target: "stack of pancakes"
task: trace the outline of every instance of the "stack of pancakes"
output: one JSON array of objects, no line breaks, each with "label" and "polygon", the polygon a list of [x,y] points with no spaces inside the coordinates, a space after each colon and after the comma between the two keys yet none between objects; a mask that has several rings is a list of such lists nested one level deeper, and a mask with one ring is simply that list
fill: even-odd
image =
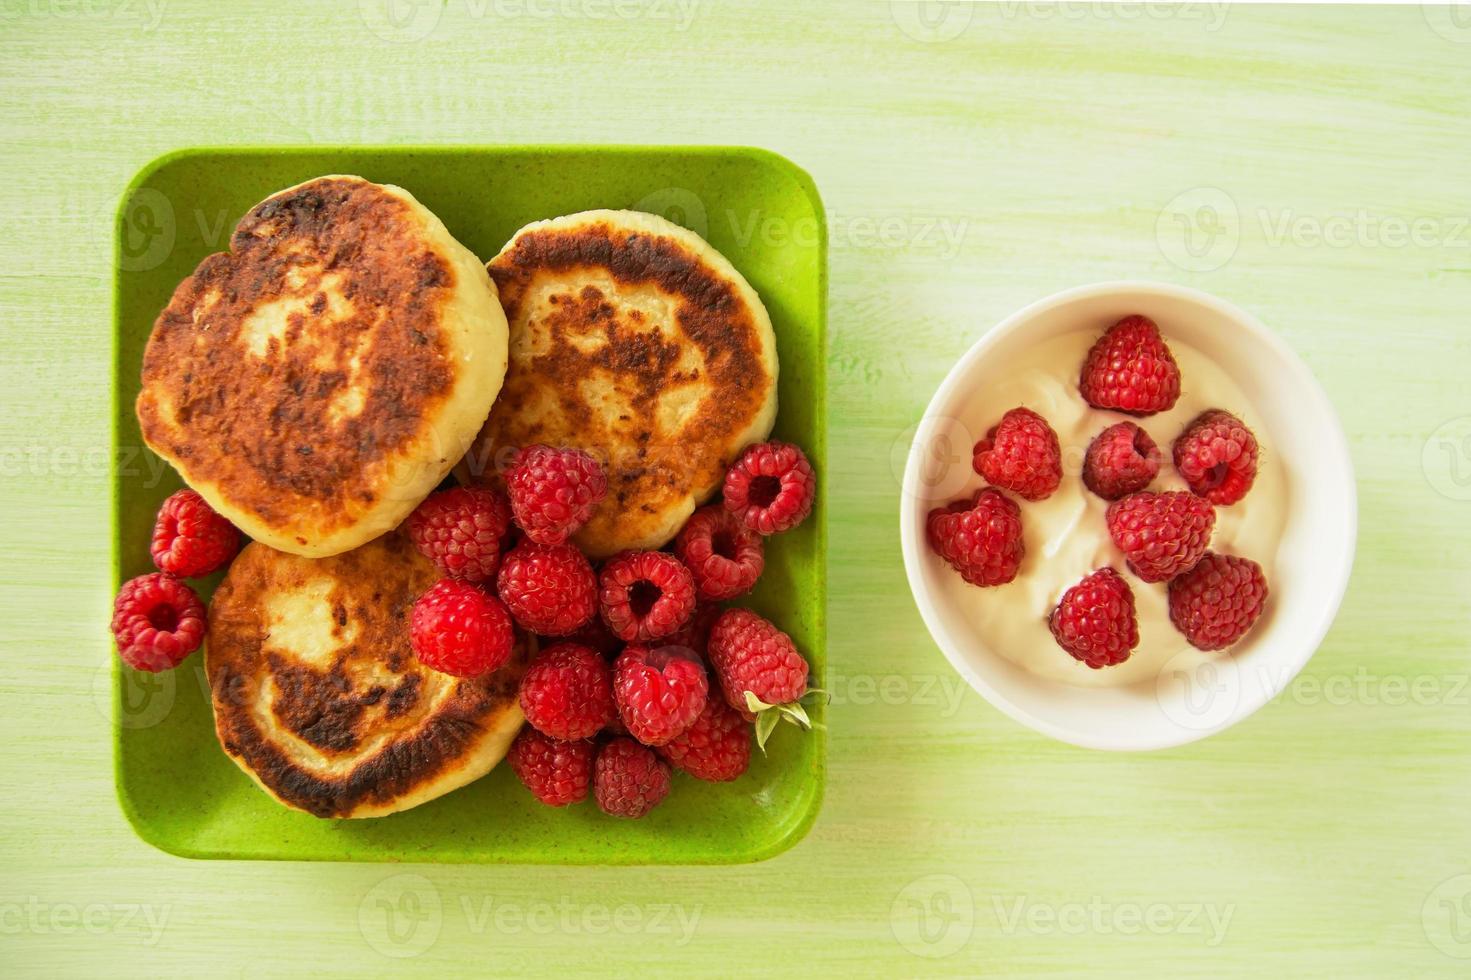
[{"label": "stack of pancakes", "polygon": [[217,510],[254,540],[233,563],[212,603],[206,657],[219,738],[227,753],[280,802],[322,817],[375,817],[418,805],[474,780],[498,763],[522,721],[515,690],[536,638],[525,636],[511,665],[479,679],[458,680],[419,665],[409,646],[409,611],[437,572],[395,529],[453,468],[462,481],[495,485],[514,451],[533,442],[584,449],[603,462],[610,491],[575,541],[592,557],[664,545],[713,492],[740,449],[768,437],[776,412],[777,358],[768,314],[746,280],[701,238],[656,216],[626,211],[591,211],[527,225],[485,266],[406,190],[350,176],[328,176],[276,193],[248,212],[233,232],[230,251],[210,256],[178,287],[147,342],[137,411],[144,440]]}]

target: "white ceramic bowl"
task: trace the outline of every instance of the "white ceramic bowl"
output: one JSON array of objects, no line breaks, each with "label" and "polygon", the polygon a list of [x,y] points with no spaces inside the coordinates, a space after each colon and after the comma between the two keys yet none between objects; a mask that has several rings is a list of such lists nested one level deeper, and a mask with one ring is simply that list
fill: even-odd
[{"label": "white ceramic bowl", "polygon": [[[1015,313],[986,333],[960,360],[937,390],[917,431],[906,465],[901,506],[902,545],[909,583],[927,627],[956,670],[994,706],[1037,731],[1079,746],[1116,750],[1148,750],[1187,743],[1225,729],[1254,712],[1288,685],[1321,643],[1339,607],[1352,566],[1357,528],[1355,481],[1347,443],[1332,405],[1303,362],[1255,317],[1213,296],[1181,286],[1146,282],[1111,282],[1080,287],[1050,296]],[[1151,681],[1116,687],[1078,686],[1036,675],[981,642],[956,606],[957,589],[942,587],[955,572],[925,543],[925,518],[930,509],[958,497],[955,479],[935,479],[935,465],[970,467],[969,446],[954,446],[956,432],[982,431],[993,422],[968,416],[970,393],[1003,376],[1008,364],[1032,345],[1081,329],[1102,330],[1133,312],[1154,318],[1168,340],[1177,339],[1213,359],[1242,390],[1268,431],[1257,435],[1284,466],[1287,488],[1285,527],[1273,565],[1271,611],[1238,645],[1211,658],[1175,657]]]}]

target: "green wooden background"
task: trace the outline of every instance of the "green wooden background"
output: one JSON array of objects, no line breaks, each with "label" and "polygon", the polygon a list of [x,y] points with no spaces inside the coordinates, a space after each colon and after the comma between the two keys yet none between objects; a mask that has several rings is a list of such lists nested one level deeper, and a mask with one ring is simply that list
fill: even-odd
[{"label": "green wooden background", "polygon": [[[5,612],[0,638],[0,972],[90,975],[519,972],[885,973],[1466,975],[1471,963],[1471,318],[1471,19],[1440,8],[893,4],[886,3],[719,5],[712,0],[451,0],[241,4],[168,0],[0,0],[0,558]],[[768,863],[734,868],[591,869],[198,863],[167,857],[134,839],[113,798],[107,702],[107,532],[111,229],[118,193],[159,152],[199,143],[561,142],[757,143],[787,155],[814,175],[830,213],[831,753],[826,803],[808,840]],[[1362,514],[1358,564],[1338,625],[1302,677],[1254,719],[1205,743],[1147,756],[1107,756],[1052,743],[1015,725],[958,684],[913,610],[898,557],[897,471],[909,429],[951,361],[991,323],[1030,300],[1078,282],[1145,276],[1193,284],[1251,308],[1303,354],[1341,410],[1358,468]]]}]

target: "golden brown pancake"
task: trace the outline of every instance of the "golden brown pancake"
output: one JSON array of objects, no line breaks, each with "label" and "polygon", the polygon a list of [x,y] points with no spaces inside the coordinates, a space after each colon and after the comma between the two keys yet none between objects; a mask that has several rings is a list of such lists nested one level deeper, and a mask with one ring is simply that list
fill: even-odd
[{"label": "golden brown pancake", "polygon": [[206,655],[218,737],[224,750],[271,795],[289,807],[330,818],[382,816],[424,803],[481,777],[499,762],[523,721],[516,691],[530,652],[524,639],[510,664],[479,679],[461,680],[420,665],[409,644],[409,621],[414,600],[437,580],[438,572],[401,533],[391,533],[342,555],[317,560],[283,553],[253,542],[235,560],[212,600]]},{"label": "golden brown pancake", "polygon": [[483,423],[499,389],[506,364],[506,324],[492,283],[477,259],[405,190],[347,175],[312,180],[269,197],[243,217],[233,233],[230,251],[211,255],[178,288],[155,324],[144,355],[138,417],[146,444],[172,463],[187,483],[248,535],[282,551],[318,557],[347,551],[397,526],[462,456]]},{"label": "golden brown pancake", "polygon": [[477,441],[456,475],[468,482],[494,483],[516,449],[534,443],[581,448],[602,461],[608,477],[608,494],[574,541],[589,555],[601,558],[625,549],[662,547],[718,488],[729,465],[744,447],[769,436],[776,412],[777,355],[769,317],[758,296],[736,269],[697,235],[662,218],[636,211],[588,211],[529,225],[518,232],[489,265],[510,325],[510,364],[501,393]]}]

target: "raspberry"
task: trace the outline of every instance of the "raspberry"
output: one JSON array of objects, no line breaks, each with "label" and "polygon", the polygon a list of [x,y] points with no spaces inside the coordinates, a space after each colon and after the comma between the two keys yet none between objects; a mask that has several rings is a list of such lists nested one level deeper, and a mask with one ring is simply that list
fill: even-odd
[{"label": "raspberry", "polygon": [[507,753],[507,760],[513,772],[540,802],[557,808],[580,802],[586,798],[591,782],[595,750],[595,744],[588,740],[564,741],[552,738],[531,727],[522,728]]},{"label": "raspberry", "polygon": [[707,650],[709,634],[715,622],[724,611],[723,607],[717,604],[699,601],[689,621],[681,628],[664,639],[661,643],[666,646],[681,647],[691,651],[702,658]]},{"label": "raspberry", "polygon": [[1214,509],[1205,501],[1184,490],[1163,493],[1143,492],[1130,495],[1109,505],[1106,514],[1106,523],[1114,543],[1124,552],[1131,570],[1144,582],[1160,582],[1189,570],[1207,550],[1214,525]]},{"label": "raspberry", "polygon": [[111,626],[121,659],[134,669],[156,672],[175,668],[203,642],[206,628],[205,607],[191,587],[173,576],[162,573],[149,573],[130,580],[123,584],[115,600]]},{"label": "raspberry", "polygon": [[676,554],[691,572],[699,598],[711,600],[731,599],[749,592],[756,583],[764,568],[762,536],[743,525],[731,512],[718,505],[703,507],[694,513],[676,538],[674,549]]},{"label": "raspberry", "polygon": [[1013,491],[1024,499],[1034,501],[1045,499],[1057,489],[1061,481],[1061,452],[1057,436],[1045,419],[1029,409],[1018,407],[1007,412],[973,448],[973,468],[994,486]]},{"label": "raspberry", "polygon": [[1250,489],[1256,476],[1259,451],[1255,437],[1240,419],[1223,410],[1208,410],[1189,424],[1173,445],[1173,458],[1175,466],[1192,491],[1216,505],[1225,506],[1237,503]]},{"label": "raspberry", "polygon": [[1189,571],[1171,580],[1168,587],[1169,613],[1172,622],[1193,646],[1206,651],[1220,650],[1233,644],[1249,631],[1263,613],[1269,590],[1261,566],[1253,560],[1209,552]]},{"label": "raspberry", "polygon": [[616,713],[612,687],[612,671],[603,657],[590,648],[577,644],[564,642],[549,647],[540,653],[525,673],[519,689],[519,702],[529,724],[546,735],[563,740],[588,739],[601,730]]},{"label": "raspberry", "polygon": [[751,752],[751,726],[722,697],[708,698],[704,709],[688,729],[657,750],[659,755],[675,767],[698,779],[715,782],[734,780],[748,769]]},{"label": "raspberry", "polygon": [[533,542],[549,545],[561,544],[585,524],[607,492],[606,479],[601,465],[590,454],[574,449],[558,449],[543,445],[532,445],[521,450],[506,473],[505,480],[516,522]]},{"label": "raspberry", "polygon": [[603,619],[615,635],[625,642],[645,642],[667,637],[688,622],[694,609],[696,598],[693,577],[687,568],[673,555],[652,551],[634,551],[622,553],[608,560],[599,577],[600,600]]},{"label": "raspberry", "polygon": [[1175,361],[1153,320],[1139,315],[1131,315],[1124,318],[1107,330],[1091,348],[1083,365],[1080,378],[1080,391],[1086,402],[1094,408],[1114,410],[1136,416],[1146,416],[1170,409],[1180,394],[1180,373]]},{"label": "raspberry", "polygon": [[503,604],[474,585],[455,579],[442,579],[416,600],[411,616],[411,645],[419,660],[428,667],[457,677],[472,678],[500,668],[510,659],[514,645],[514,631],[511,618]]},{"label": "raspberry", "polygon": [[599,752],[594,765],[593,792],[599,808],[609,815],[628,818],[640,818],[661,802],[668,794],[670,787],[670,771],[668,765],[650,749],[627,737],[616,737],[605,744]]},{"label": "raspberry", "polygon": [[492,489],[459,487],[433,494],[420,504],[407,520],[407,533],[419,551],[432,560],[442,575],[475,583],[483,582],[493,577],[500,563],[503,544],[510,528],[511,514],[509,502],[503,494]]},{"label": "raspberry", "polygon": [[150,552],[156,566],[163,572],[183,578],[207,575],[229,563],[240,548],[240,533],[230,522],[214,511],[201,495],[191,489],[181,489],[165,500],[158,513],[152,537]]},{"label": "raspberry", "polygon": [[789,443],[772,441],[748,447],[730,468],[725,479],[723,491],[725,507],[740,519],[744,525],[762,535],[784,532],[798,526],[811,513],[816,491],[816,477],[808,460],[800,448]]},{"label": "raspberry", "polygon": [[1104,568],[1091,573],[1065,592],[1050,618],[1050,629],[1059,646],[1074,658],[1094,669],[1116,665],[1127,660],[1140,639],[1134,597],[1128,584],[1118,572],[1111,568]]},{"label": "raspberry", "polygon": [[630,734],[644,745],[656,746],[665,744],[689,728],[704,708],[708,693],[708,683],[703,665],[678,648],[629,645],[614,663],[613,692],[620,716]]},{"label": "raspberry", "polygon": [[1147,432],[1132,422],[1121,422],[1104,429],[1087,448],[1082,472],[1083,480],[1088,489],[1103,499],[1112,501],[1145,489],[1158,474],[1163,459],[1159,448]]},{"label": "raspberry", "polygon": [[978,491],[970,501],[957,501],[929,512],[926,525],[927,538],[932,549],[958,571],[967,582],[981,587],[1001,585],[1012,581],[1016,576],[1025,553],[1019,505],[996,489],[986,488]]},{"label": "raspberry", "polygon": [[746,700],[747,691],[769,706],[787,705],[797,701],[805,694],[809,667],[788,635],[756,613],[743,609],[733,609],[725,612],[717,619],[711,631],[708,648],[709,659],[728,704],[749,721],[755,717]]},{"label": "raspberry", "polygon": [[597,614],[597,581],[591,565],[583,554],[570,544],[540,545],[524,539],[504,557],[497,579],[497,592],[518,624],[526,630],[545,636],[554,637],[570,634],[587,625]]}]

